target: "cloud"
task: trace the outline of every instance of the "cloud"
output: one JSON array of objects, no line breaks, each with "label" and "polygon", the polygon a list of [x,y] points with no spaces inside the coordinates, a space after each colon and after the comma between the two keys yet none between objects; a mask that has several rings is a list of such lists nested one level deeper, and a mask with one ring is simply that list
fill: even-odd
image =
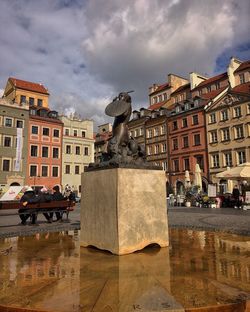
[{"label": "cloud", "polygon": [[94,119],[97,124],[110,120],[104,115],[104,108],[119,91],[134,90],[133,96],[133,107],[148,106],[148,87],[153,83],[164,83],[168,73],[172,72],[185,77],[193,70],[202,73],[213,74],[217,69],[224,70],[224,59],[229,59],[229,52],[249,59],[250,54],[249,41],[249,1],[245,0],[206,1],[194,0],[135,0],[108,0],[102,1],[98,0],[54,0],[33,1],[29,0],[1,0],[0,5],[0,13],[1,25],[7,25],[0,28],[0,59],[1,65],[0,88],[4,88],[7,78],[13,76],[26,80],[43,83],[49,90],[51,95],[50,106],[62,112],[73,108],[85,118]]}]

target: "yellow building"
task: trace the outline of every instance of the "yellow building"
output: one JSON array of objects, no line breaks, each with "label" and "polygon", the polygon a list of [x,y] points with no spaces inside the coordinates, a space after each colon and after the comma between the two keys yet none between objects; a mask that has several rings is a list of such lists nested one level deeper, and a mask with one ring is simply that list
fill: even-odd
[{"label": "yellow building", "polygon": [[4,92],[3,97],[8,99],[14,103],[23,104],[21,103],[29,104],[29,106],[33,106],[44,107],[48,108],[49,104],[48,103],[49,93],[47,89],[41,84],[22,80],[16,78],[10,77],[7,82]]}]

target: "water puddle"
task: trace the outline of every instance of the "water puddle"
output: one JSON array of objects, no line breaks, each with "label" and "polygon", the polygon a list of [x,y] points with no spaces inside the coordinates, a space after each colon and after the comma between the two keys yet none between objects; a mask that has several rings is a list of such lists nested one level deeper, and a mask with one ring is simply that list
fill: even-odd
[{"label": "water puddle", "polygon": [[250,297],[250,238],[238,235],[175,229],[171,229],[170,234],[171,244],[169,248],[160,248],[153,246],[136,253],[119,257],[106,252],[102,252],[95,249],[79,247],[79,235],[77,231],[57,233],[39,234],[32,236],[0,239],[0,304],[4,305],[49,311],[95,311],[99,312],[110,311],[169,311],[171,307],[178,309],[221,305],[231,303],[236,303]]}]

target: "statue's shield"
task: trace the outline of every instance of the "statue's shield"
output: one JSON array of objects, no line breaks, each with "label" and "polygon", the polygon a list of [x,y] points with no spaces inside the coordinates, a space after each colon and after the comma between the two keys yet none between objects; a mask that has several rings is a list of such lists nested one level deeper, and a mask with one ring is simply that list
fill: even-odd
[{"label": "statue's shield", "polygon": [[121,115],[127,111],[130,107],[131,104],[127,102],[121,100],[118,100],[114,101],[109,104],[108,105],[105,110],[105,114],[109,116],[114,117]]}]

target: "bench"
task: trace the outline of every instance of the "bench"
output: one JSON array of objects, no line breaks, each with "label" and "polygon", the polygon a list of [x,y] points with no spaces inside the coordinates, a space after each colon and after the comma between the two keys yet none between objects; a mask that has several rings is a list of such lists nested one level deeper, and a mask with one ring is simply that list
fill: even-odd
[{"label": "bench", "polygon": [[[48,212],[58,212],[60,208],[60,212],[66,213],[67,219],[68,221],[68,216],[70,211],[73,211],[75,206],[75,202],[74,201],[66,200],[62,200],[60,201],[54,201],[42,203],[26,204],[28,205],[24,206],[20,202],[16,201],[10,201],[0,202],[0,212],[3,210],[14,210],[25,209],[29,210],[30,208],[30,213],[32,214],[36,213],[37,214]],[[29,211],[26,211],[22,213],[0,213],[0,217],[3,216],[9,216],[29,213]]]}]

